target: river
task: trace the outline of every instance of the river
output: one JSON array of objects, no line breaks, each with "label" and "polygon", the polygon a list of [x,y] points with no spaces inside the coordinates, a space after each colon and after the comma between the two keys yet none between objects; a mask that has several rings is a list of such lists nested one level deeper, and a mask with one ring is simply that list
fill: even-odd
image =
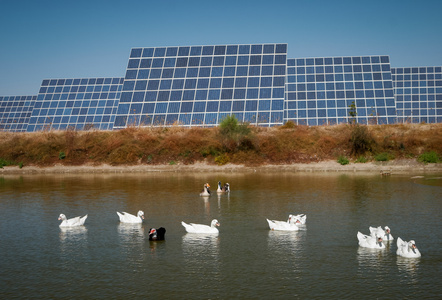
[{"label": "river", "polygon": [[[210,173],[206,174],[170,173],[79,175],[0,175],[0,299],[92,298],[97,299],[149,298],[154,299],[267,299],[308,298],[375,299],[440,298],[442,294],[442,232],[439,223],[442,218],[442,177],[434,174],[417,177],[407,174],[382,177],[377,174],[343,174],[272,172],[268,173]],[[386,250],[372,250],[358,247],[357,232],[369,234],[369,226],[389,226],[395,241],[386,243]],[[269,230],[266,218],[285,221],[290,213],[307,215],[307,224],[296,232],[281,232]],[[218,236],[201,236],[186,233],[180,221],[207,224],[215,217],[221,223]],[[398,236],[407,241],[414,239],[423,256],[418,259],[404,259],[396,255],[396,240]],[[120,224],[116,211],[125,211],[135,215],[139,209],[145,212],[145,220],[141,226]],[[63,230],[57,218],[61,212],[69,218],[89,214],[84,227]],[[166,241],[150,242],[147,238],[150,227],[166,227]],[[230,182],[231,194],[218,196],[215,191],[218,181]],[[206,181],[211,185],[212,196],[206,199],[198,195]]]}]

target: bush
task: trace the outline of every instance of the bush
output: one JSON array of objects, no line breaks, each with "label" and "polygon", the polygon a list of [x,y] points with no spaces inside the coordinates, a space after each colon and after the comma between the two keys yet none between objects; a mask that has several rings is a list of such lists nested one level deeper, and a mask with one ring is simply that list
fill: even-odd
[{"label": "bush", "polygon": [[217,163],[219,165],[223,165],[227,164],[230,160],[228,156],[225,154],[221,154],[215,157],[215,163]]},{"label": "bush", "polygon": [[420,162],[427,163],[436,163],[440,162],[440,159],[438,155],[435,151],[429,151],[431,152],[426,152],[422,154],[418,157],[418,161]]},{"label": "bush", "polygon": [[66,158],[66,156],[65,152],[60,152],[58,157],[59,157],[60,160],[62,160]]},{"label": "bush", "polygon": [[246,146],[245,148],[249,148],[252,144],[247,141],[248,137],[251,133],[251,129],[249,128],[247,124],[240,124],[234,114],[230,116],[226,116],[220,123],[219,128],[219,132],[221,135],[223,141],[223,145],[226,150],[233,152],[237,150],[241,145],[244,149],[244,142]]},{"label": "bush", "polygon": [[361,156],[354,162],[359,163],[366,163],[367,161],[367,159],[363,156]]},{"label": "bush", "polygon": [[297,127],[297,125],[292,121],[290,120],[288,121],[279,128],[283,129],[292,129]]},{"label": "bush", "polygon": [[369,132],[367,126],[356,124],[355,123],[352,127],[351,136],[351,154],[356,156],[359,155],[364,154],[368,151],[372,151],[372,145],[374,144],[374,140],[370,133]]},{"label": "bush", "polygon": [[381,153],[375,156],[375,160],[378,161],[388,161],[390,159],[390,155],[388,153],[384,152],[382,153]]},{"label": "bush", "polygon": [[2,167],[7,166],[15,165],[17,164],[13,161],[11,161],[0,158],[0,168],[4,168]]},{"label": "bush", "polygon": [[349,160],[344,156],[341,155],[341,157],[340,155],[337,161],[339,163],[342,165],[346,165],[349,164]]}]

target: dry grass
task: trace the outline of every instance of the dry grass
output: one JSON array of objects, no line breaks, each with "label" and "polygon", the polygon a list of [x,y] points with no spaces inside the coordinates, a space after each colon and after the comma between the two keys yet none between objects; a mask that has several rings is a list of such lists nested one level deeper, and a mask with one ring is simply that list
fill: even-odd
[{"label": "dry grass", "polygon": [[434,151],[442,156],[442,124],[368,125],[362,130],[363,142],[372,141],[366,148],[362,147],[363,153],[355,153],[354,136],[355,125],[344,124],[332,126],[285,126],[268,128],[250,127],[251,132],[245,137],[231,141],[220,133],[219,128],[192,128],[188,129],[180,127],[162,128],[129,128],[117,131],[57,131],[26,133],[18,133],[0,132],[0,159],[28,165],[48,166],[58,163],[67,165],[96,164],[106,163],[111,165],[160,164],[180,163],[187,164],[203,161],[212,164],[232,163],[250,165],[303,163],[334,159],[341,155],[354,159],[362,155],[369,160],[381,153],[386,153],[395,158],[416,158],[424,152]]}]

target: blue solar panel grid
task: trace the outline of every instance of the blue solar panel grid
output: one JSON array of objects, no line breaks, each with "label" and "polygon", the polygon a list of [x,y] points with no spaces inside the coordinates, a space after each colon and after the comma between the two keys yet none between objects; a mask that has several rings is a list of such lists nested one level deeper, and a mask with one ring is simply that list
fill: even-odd
[{"label": "blue solar panel grid", "polygon": [[132,49],[129,60],[122,93],[118,109],[114,128],[123,128],[129,126],[169,126],[174,124],[184,126],[215,126],[227,115],[235,115],[240,122],[248,122],[255,125],[268,126],[283,123],[285,76],[287,52],[287,44],[255,44],[253,45],[228,45],[140,48]]},{"label": "blue solar panel grid", "polygon": [[124,79],[122,78],[84,78],[82,79],[48,79],[43,81],[39,91],[29,123],[27,131],[72,129],[79,130],[91,129],[112,130]]},{"label": "blue solar panel grid", "polygon": [[0,97],[0,131],[21,132],[25,132],[31,115],[34,104],[38,96],[7,96],[5,97]]},{"label": "blue solar panel grid", "polygon": [[[363,124],[392,124],[396,122],[396,109],[393,91],[393,87],[389,56],[365,56],[363,57],[335,57],[287,59],[287,73],[285,113],[285,122],[291,120],[297,124],[310,125],[330,125],[349,122],[353,120],[350,113],[355,112],[357,122]],[[351,111],[350,105],[355,104],[355,110]]]},{"label": "blue solar panel grid", "polygon": [[392,75],[394,87],[396,102],[398,122],[403,123],[442,123],[442,67],[409,67],[407,68],[392,68]]}]

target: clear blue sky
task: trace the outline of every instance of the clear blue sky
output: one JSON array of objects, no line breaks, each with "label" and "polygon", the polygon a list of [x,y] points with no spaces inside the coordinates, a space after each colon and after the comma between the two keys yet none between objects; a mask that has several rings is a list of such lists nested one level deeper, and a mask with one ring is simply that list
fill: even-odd
[{"label": "clear blue sky", "polygon": [[313,0],[263,1],[259,0],[247,1],[237,0],[209,1],[148,1],[80,0],[70,1],[0,0],[0,95],[37,95],[42,79],[52,78],[123,77],[131,47],[142,47],[223,44],[274,43],[288,43],[288,58],[366,55],[390,55],[392,67],[423,66],[442,66],[442,1],[437,0],[365,1]]}]

